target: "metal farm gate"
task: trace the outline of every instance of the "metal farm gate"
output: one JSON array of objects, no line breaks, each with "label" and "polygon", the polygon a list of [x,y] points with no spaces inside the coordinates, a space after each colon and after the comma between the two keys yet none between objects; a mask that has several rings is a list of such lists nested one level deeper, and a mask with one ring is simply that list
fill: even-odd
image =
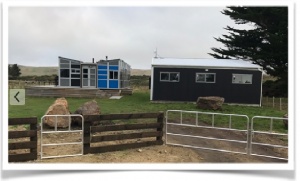
[{"label": "metal farm gate", "polygon": [[[261,116],[254,116],[251,120],[251,129],[252,135],[250,138],[250,144],[249,146],[250,154],[255,156],[259,156],[278,159],[284,160],[288,160],[287,158],[281,157],[276,156],[276,153],[274,156],[270,155],[266,155],[257,153],[253,153],[253,146],[256,146],[254,145],[269,147],[277,149],[288,149],[288,145],[281,144],[281,145],[276,144],[264,143],[253,141],[258,135],[265,135],[281,137],[280,139],[284,139],[288,140],[288,134],[281,133],[277,133],[273,131],[273,129],[274,121],[278,122],[279,121],[288,120],[288,118],[273,117]],[[259,122],[257,121],[262,121],[265,120],[270,121],[269,124],[270,126],[268,131],[262,131],[254,130],[254,121]]]},{"label": "metal farm gate", "polygon": [[[166,136],[165,140],[167,145],[172,145],[208,150],[242,154],[247,155],[259,156],[277,159],[288,160],[285,158],[276,156],[253,153],[253,145],[257,145],[263,147],[272,147],[276,148],[287,149],[288,147],[284,145],[278,145],[270,143],[262,143],[253,141],[258,134],[265,134],[281,136],[287,136],[287,134],[276,133],[272,132],[273,120],[283,120],[287,118],[256,116],[251,119],[251,121],[247,115],[231,114],[226,114],[210,112],[187,111],[179,110],[168,110],[166,113]],[[254,125],[253,121],[259,119],[270,119],[270,131],[254,131],[253,126]],[[243,127],[243,129],[236,129],[232,127],[233,122]],[[216,148],[209,142],[219,142],[220,147]],[[206,135],[202,135],[199,133],[206,131]],[[218,125],[221,120],[222,124],[222,127]],[[227,121],[228,127],[223,126]],[[227,149],[223,146],[226,145]]]},{"label": "metal farm gate", "polygon": [[[41,152],[40,153],[41,159],[50,158],[66,157],[73,156],[83,155],[83,144],[84,136],[83,132],[84,128],[84,119],[82,115],[76,114],[72,114],[74,115],[44,115],[41,119],[41,125],[40,144],[40,148]],[[78,152],[76,153],[66,154],[62,154],[61,149],[60,151],[59,146],[67,146],[70,145],[79,145],[80,147]],[[55,150],[57,154],[58,155],[44,156],[45,152],[47,153],[46,147],[54,147],[56,146]],[[71,125],[72,121],[72,118],[76,118],[76,122],[81,122],[81,126],[77,126],[74,130]],[[58,119],[62,119],[65,123],[67,122],[68,123],[67,127],[62,128],[58,125],[59,123]],[[51,119],[52,123],[51,127],[46,126],[44,121]],[[50,140],[54,139],[55,141],[54,143],[52,142],[49,143],[50,139],[47,140],[47,138],[52,136],[54,137]],[[77,141],[74,141],[76,137]],[[45,138],[46,136],[44,135],[49,135]],[[68,136],[69,138],[66,137]]]}]

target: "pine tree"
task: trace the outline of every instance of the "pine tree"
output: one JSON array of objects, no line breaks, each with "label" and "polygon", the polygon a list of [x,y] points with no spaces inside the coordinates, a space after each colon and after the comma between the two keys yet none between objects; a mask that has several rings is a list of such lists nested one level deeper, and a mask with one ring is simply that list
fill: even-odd
[{"label": "pine tree", "polygon": [[210,48],[216,53],[208,53],[215,58],[221,58],[226,57],[234,59],[244,59],[249,60],[256,64],[260,65],[265,70],[267,74],[278,78],[281,83],[283,82],[287,92],[288,72],[288,7],[228,7],[220,13],[228,16],[235,21],[236,24],[249,24],[254,28],[247,30],[241,29],[237,29],[228,26],[224,29],[229,31],[229,35],[222,35],[222,38],[214,38],[218,41],[224,44],[225,48]]},{"label": "pine tree", "polygon": [[9,64],[9,79],[17,79],[21,74],[20,69],[17,64],[13,64],[11,67]]}]

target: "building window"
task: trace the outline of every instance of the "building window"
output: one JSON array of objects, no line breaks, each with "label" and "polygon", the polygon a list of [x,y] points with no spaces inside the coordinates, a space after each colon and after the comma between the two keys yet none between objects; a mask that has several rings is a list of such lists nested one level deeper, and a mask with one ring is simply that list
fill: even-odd
[{"label": "building window", "polygon": [[173,82],[179,82],[180,78],[180,73],[176,72],[161,72],[160,75],[160,81]]},{"label": "building window", "polygon": [[160,76],[160,81],[169,81],[169,73],[161,73]]},{"label": "building window", "polygon": [[71,79],[71,86],[80,86],[80,79]]},{"label": "building window", "polygon": [[80,74],[71,74],[71,78],[80,78]]},{"label": "building window", "polygon": [[71,64],[71,68],[81,69],[80,68],[80,64]]},{"label": "building window", "polygon": [[118,71],[110,71],[109,74],[109,79],[117,80],[118,78]]},{"label": "building window", "polygon": [[254,75],[250,74],[233,74],[232,77],[232,83],[235,84],[252,84],[252,76]]},{"label": "building window", "polygon": [[62,77],[69,78],[70,76],[69,70],[70,71],[69,69],[60,69],[60,77]]},{"label": "building window", "polygon": [[215,73],[196,73],[196,82],[199,83],[215,83],[215,77],[216,77]]},{"label": "building window", "polygon": [[74,73],[80,74],[80,69],[71,69],[72,74],[76,74]]}]

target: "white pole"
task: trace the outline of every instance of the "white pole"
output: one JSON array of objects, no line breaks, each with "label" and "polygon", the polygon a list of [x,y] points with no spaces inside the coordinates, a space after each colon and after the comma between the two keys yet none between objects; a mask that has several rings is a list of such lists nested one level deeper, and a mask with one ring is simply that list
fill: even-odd
[{"label": "white pole", "polygon": [[273,109],[275,105],[275,101],[274,103],[275,99],[273,95]]}]

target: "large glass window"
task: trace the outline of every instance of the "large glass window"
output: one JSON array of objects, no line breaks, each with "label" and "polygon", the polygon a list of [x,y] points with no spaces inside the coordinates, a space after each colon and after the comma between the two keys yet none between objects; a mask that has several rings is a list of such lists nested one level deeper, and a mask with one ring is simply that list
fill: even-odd
[{"label": "large glass window", "polygon": [[237,84],[252,84],[252,79],[253,75],[251,74],[233,74],[232,77],[232,83]]},{"label": "large glass window", "polygon": [[169,73],[161,73],[160,76],[160,81],[169,81]]},{"label": "large glass window", "polygon": [[161,72],[160,75],[160,81],[175,82],[179,82],[180,78],[180,73],[176,72]]},{"label": "large glass window", "polygon": [[80,74],[71,74],[71,78],[80,78]]},{"label": "large glass window", "polygon": [[72,74],[80,74],[80,69],[71,69]]},{"label": "large glass window", "polygon": [[176,82],[179,82],[179,73],[170,73],[170,81],[174,82],[172,81]]},{"label": "large glass window", "polygon": [[80,79],[71,79],[71,86],[80,86]]},{"label": "large glass window", "polygon": [[80,64],[71,64],[71,68],[75,68],[80,69]]},{"label": "large glass window", "polygon": [[71,70],[67,69],[60,69],[60,77],[63,77],[68,78],[70,75],[69,71]]},{"label": "large glass window", "polygon": [[215,83],[215,79],[216,75],[215,73],[196,73],[196,82],[199,83]]},{"label": "large glass window", "polygon": [[60,73],[59,71],[60,77],[60,86],[80,86],[80,79],[81,74],[80,66],[81,68],[80,61],[71,60],[63,59],[60,58]]},{"label": "large glass window", "polygon": [[118,71],[110,71],[109,74],[109,79],[113,79],[117,80],[118,78]]}]

